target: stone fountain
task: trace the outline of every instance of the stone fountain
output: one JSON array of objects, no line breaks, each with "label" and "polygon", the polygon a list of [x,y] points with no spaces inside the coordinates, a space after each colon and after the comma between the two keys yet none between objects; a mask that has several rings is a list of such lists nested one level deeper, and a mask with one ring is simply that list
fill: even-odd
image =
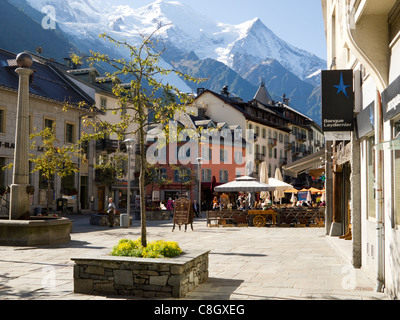
[{"label": "stone fountain", "polygon": [[29,184],[29,79],[33,72],[31,68],[33,61],[32,57],[26,53],[20,53],[16,59],[18,67],[16,71],[19,77],[18,100],[17,109],[13,177],[12,185],[10,187],[10,204],[9,219],[0,220],[0,245],[19,245],[23,246],[59,244],[69,242],[72,223],[68,218],[39,218],[30,216],[30,211],[29,196],[33,189]]}]

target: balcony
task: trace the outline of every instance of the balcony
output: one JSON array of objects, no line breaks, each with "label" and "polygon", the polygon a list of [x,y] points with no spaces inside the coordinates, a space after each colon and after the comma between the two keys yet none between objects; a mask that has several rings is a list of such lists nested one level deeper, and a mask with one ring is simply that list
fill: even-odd
[{"label": "balcony", "polygon": [[292,143],[285,143],[284,146],[285,151],[290,151],[292,148]]},{"label": "balcony", "polygon": [[274,147],[278,146],[277,145],[277,139],[273,138],[269,138],[268,141],[268,146],[273,148]]},{"label": "balcony", "polygon": [[298,147],[293,146],[292,149],[292,153],[293,157],[294,155],[298,155],[301,151],[302,150]]},{"label": "balcony", "polygon": [[118,146],[119,146],[118,140],[105,139],[101,139],[101,140],[96,141],[96,150],[98,150],[110,152],[114,152],[118,150]]},{"label": "balcony", "polygon": [[263,162],[265,159],[265,155],[261,153],[255,153],[255,161],[261,163],[259,162]]},{"label": "balcony", "polygon": [[307,136],[304,134],[298,133],[295,135],[296,139],[296,140],[301,141],[305,141],[307,140]]}]

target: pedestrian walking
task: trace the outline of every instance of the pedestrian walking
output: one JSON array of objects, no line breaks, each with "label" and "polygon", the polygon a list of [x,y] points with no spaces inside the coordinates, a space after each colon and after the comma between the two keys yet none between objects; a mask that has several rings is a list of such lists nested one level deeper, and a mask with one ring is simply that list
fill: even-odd
[{"label": "pedestrian walking", "polygon": [[173,212],[174,208],[172,198],[169,198],[168,202],[167,203],[166,209],[167,207],[167,209],[170,213],[170,217],[172,218],[173,216]]},{"label": "pedestrian walking", "polygon": [[197,217],[199,218],[200,217],[199,212],[199,207],[196,200],[194,200],[193,203],[193,209],[196,216]]},{"label": "pedestrian walking", "polygon": [[110,197],[109,199],[108,210],[107,210],[109,221],[109,228],[114,227],[114,220],[115,215],[116,207],[115,203],[113,202],[113,198]]}]

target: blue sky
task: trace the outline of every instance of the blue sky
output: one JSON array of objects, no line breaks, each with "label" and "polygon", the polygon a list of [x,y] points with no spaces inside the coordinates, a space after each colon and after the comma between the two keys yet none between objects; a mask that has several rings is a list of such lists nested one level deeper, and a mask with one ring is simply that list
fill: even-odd
[{"label": "blue sky", "polygon": [[[234,24],[238,24],[257,17],[261,19],[266,26],[282,39],[297,47],[308,51],[315,54],[321,58],[326,59],[326,41],[320,0],[178,0],[188,5],[197,11],[210,17],[219,22]],[[152,2],[152,0],[113,0],[112,3],[125,4],[129,4],[132,8],[137,8]]]}]

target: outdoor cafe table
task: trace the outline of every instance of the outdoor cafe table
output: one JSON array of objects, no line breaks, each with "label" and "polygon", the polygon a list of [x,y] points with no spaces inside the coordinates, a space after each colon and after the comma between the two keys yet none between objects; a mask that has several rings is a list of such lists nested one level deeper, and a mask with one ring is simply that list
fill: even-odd
[{"label": "outdoor cafe table", "polygon": [[256,227],[263,227],[267,225],[267,223],[273,226],[295,225],[302,224],[309,226],[310,224],[322,226],[324,221],[325,208],[313,207],[309,208],[303,207],[290,207],[278,206],[276,207],[271,207],[266,210],[258,209],[260,210],[251,210],[245,211],[237,210],[207,211],[207,225],[211,226],[214,221],[216,226],[220,225],[224,225],[224,226],[232,224],[239,225],[253,225]]},{"label": "outdoor cafe table", "polygon": [[279,215],[279,224],[301,224],[310,225],[311,223],[318,224],[323,224],[324,221],[325,209],[324,207],[282,207],[274,209]]}]

